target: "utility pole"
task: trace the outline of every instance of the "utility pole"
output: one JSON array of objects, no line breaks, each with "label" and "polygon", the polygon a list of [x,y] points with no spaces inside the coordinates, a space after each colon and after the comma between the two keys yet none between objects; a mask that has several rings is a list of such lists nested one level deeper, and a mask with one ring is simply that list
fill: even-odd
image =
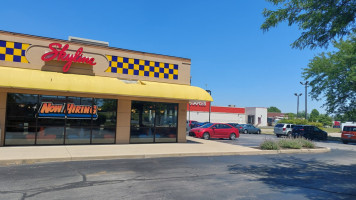
[{"label": "utility pole", "polygon": [[300,82],[300,84],[305,86],[305,119],[307,119],[307,89],[309,81],[304,82],[306,83]]},{"label": "utility pole", "polygon": [[301,92],[299,95],[296,93],[293,95],[297,96],[297,118],[299,118],[299,98],[302,94]]},{"label": "utility pole", "polygon": [[[210,121],[211,111],[211,102],[209,102],[209,124],[211,120]],[[211,97],[211,90],[206,90],[210,95]]]}]

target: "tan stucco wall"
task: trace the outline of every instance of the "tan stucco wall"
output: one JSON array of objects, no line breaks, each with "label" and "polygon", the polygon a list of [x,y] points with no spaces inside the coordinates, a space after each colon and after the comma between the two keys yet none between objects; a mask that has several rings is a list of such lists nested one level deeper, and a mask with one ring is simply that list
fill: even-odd
[{"label": "tan stucco wall", "polygon": [[4,144],[4,140],[5,126],[6,110],[6,102],[7,94],[4,92],[0,92],[0,127],[1,131],[0,136],[0,146],[3,146]]},{"label": "tan stucco wall", "polygon": [[187,102],[181,103],[179,103],[178,121],[178,143],[182,143],[186,142],[186,124],[187,108],[188,100]]},{"label": "tan stucco wall", "polygon": [[[160,82],[190,85],[190,67],[191,63],[190,59],[162,55],[129,50],[109,47],[102,47],[98,46],[74,43],[69,41],[33,36],[0,31],[0,40],[24,43],[32,45],[26,50],[26,57],[29,63],[21,63],[4,61],[0,61],[0,66],[8,66],[12,67],[36,69],[46,71],[51,71],[62,72],[63,67],[66,62],[53,61],[45,62],[41,60],[41,56],[46,52],[52,51],[48,47],[49,44],[55,42],[62,44],[69,44],[69,48],[66,52],[74,55],[78,48],[83,47],[83,55],[89,57],[95,58],[96,65],[92,66],[87,64],[83,64],[73,63],[70,69],[67,73],[101,76],[114,77],[127,80],[139,80]],[[112,55],[131,58],[174,64],[178,64],[178,80],[131,75],[111,73],[104,71],[109,67],[109,63],[105,55]]]},{"label": "tan stucco wall", "polygon": [[117,119],[116,142],[114,143],[121,144],[128,144],[130,140],[130,129],[131,109],[131,100],[120,99],[118,100]]}]

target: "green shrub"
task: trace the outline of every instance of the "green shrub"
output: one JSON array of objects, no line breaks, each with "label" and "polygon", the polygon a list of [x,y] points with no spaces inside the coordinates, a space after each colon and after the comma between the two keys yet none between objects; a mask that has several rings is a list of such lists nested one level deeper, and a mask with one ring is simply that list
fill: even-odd
[{"label": "green shrub", "polygon": [[297,139],[282,139],[278,141],[278,145],[282,148],[295,149],[301,149],[302,147],[302,143]]},{"label": "green shrub", "polygon": [[286,123],[300,125],[311,125],[315,126],[319,128],[322,128],[323,126],[323,124],[318,122],[309,122],[308,120],[302,119],[282,119],[277,122],[279,123]]},{"label": "green shrub", "polygon": [[299,140],[303,147],[308,148],[315,148],[316,147],[314,142],[311,141],[303,138],[298,138],[295,140]]},{"label": "green shrub", "polygon": [[262,150],[279,150],[280,148],[289,149],[300,149],[304,147],[305,148],[314,148],[316,147],[314,142],[311,141],[304,138],[295,138],[297,139],[291,138],[285,138],[287,139],[283,139],[276,141],[268,139],[267,139],[259,145]]},{"label": "green shrub", "polygon": [[260,148],[263,150],[279,150],[280,148],[278,144],[273,140],[266,140],[260,144]]}]

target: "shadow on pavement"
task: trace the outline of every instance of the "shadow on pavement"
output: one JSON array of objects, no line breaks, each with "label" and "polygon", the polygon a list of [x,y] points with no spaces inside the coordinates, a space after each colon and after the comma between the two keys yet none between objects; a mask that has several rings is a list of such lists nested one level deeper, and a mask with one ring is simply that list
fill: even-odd
[{"label": "shadow on pavement", "polygon": [[299,158],[291,156],[287,158],[271,158],[273,165],[252,165],[245,167],[241,167],[241,165],[232,165],[228,167],[231,174],[239,174],[250,175],[253,180],[261,181],[268,185],[273,190],[278,190],[285,189],[286,194],[287,193],[303,194],[308,199],[356,199],[356,172],[355,174],[356,165],[339,165],[327,164],[324,162],[320,162],[313,160],[306,162]]}]

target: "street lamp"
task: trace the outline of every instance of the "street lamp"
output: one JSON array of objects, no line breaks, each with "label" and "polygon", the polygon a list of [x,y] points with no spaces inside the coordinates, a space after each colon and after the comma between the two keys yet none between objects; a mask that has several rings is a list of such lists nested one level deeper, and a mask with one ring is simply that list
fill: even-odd
[{"label": "street lamp", "polygon": [[299,98],[302,94],[303,93],[298,94],[296,93],[293,95],[297,96],[297,119],[299,117],[298,112],[299,114]]},{"label": "street lamp", "polygon": [[[209,124],[210,122],[211,108],[211,102],[209,102]],[[211,90],[206,90],[210,95],[211,97]]]},{"label": "street lamp", "polygon": [[300,82],[300,84],[305,86],[305,119],[307,119],[307,89],[309,81],[304,82],[306,83]]}]

